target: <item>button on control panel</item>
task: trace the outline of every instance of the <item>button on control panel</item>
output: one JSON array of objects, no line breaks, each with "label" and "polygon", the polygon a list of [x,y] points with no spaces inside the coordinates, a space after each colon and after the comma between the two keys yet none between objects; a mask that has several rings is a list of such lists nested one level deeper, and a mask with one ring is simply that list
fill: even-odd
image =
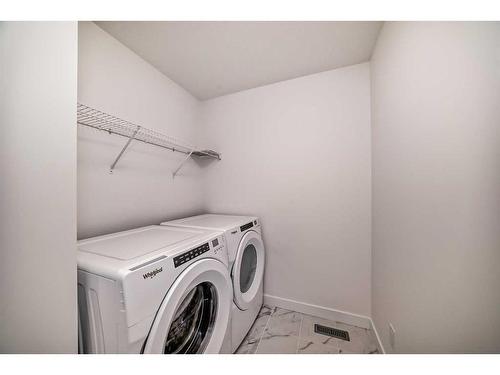
[{"label": "button on control panel", "polygon": [[181,265],[189,261],[210,250],[209,244],[207,243],[206,243],[202,245],[189,251],[175,257],[174,258],[174,267],[176,268]]},{"label": "button on control panel", "polygon": [[218,252],[226,248],[224,246],[225,242],[223,237],[218,237],[211,241],[213,250],[215,254],[218,254]]}]

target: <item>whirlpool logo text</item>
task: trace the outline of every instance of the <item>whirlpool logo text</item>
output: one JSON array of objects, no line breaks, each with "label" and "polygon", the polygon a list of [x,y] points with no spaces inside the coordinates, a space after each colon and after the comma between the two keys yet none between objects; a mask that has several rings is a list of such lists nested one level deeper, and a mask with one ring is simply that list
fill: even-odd
[{"label": "whirlpool logo text", "polygon": [[159,273],[163,271],[162,267],[160,268],[158,268],[152,271],[148,272],[144,274],[143,273],[143,278],[145,279],[149,278],[153,278],[155,276]]}]

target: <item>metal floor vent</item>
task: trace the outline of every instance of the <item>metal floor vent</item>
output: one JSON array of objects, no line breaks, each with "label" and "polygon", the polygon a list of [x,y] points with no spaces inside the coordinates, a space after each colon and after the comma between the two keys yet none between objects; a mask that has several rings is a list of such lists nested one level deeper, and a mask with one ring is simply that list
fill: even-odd
[{"label": "metal floor vent", "polygon": [[346,331],[318,324],[314,324],[314,332],[317,333],[333,337],[347,341],[350,341],[350,339],[348,331]]}]

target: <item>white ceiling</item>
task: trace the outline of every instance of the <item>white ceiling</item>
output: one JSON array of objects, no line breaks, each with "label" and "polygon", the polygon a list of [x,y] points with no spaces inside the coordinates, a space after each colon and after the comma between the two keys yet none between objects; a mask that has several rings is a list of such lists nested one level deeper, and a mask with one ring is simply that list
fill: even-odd
[{"label": "white ceiling", "polygon": [[280,81],[367,61],[369,60],[382,22],[240,22],[142,22],[130,21],[128,22],[95,22],[102,28],[195,96],[202,100]]}]

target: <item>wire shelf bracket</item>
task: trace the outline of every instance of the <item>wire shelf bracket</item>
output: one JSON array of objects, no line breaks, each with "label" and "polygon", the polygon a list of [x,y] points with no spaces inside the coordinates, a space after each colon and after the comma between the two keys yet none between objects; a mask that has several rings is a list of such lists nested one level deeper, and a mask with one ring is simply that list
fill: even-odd
[{"label": "wire shelf bracket", "polygon": [[118,162],[132,141],[136,137],[137,133],[140,129],[140,126],[137,126],[137,128],[134,133],[130,136],[128,140],[118,155],[115,160],[112,164],[110,168],[110,173],[113,173],[115,167]]},{"label": "wire shelf bracket", "polygon": [[110,167],[110,173],[113,173],[117,164],[122,157],[132,141],[137,141],[185,154],[185,158],[175,170],[172,174],[174,178],[180,170],[191,157],[206,158],[221,160],[221,155],[217,151],[200,149],[188,143],[156,131],[119,118],[85,105],[78,102],[77,107],[77,124],[86,126],[112,134],[118,135],[128,139]]},{"label": "wire shelf bracket", "polygon": [[175,178],[176,175],[182,167],[192,155],[194,150],[192,150],[180,164],[176,170],[172,173],[172,177]]}]

